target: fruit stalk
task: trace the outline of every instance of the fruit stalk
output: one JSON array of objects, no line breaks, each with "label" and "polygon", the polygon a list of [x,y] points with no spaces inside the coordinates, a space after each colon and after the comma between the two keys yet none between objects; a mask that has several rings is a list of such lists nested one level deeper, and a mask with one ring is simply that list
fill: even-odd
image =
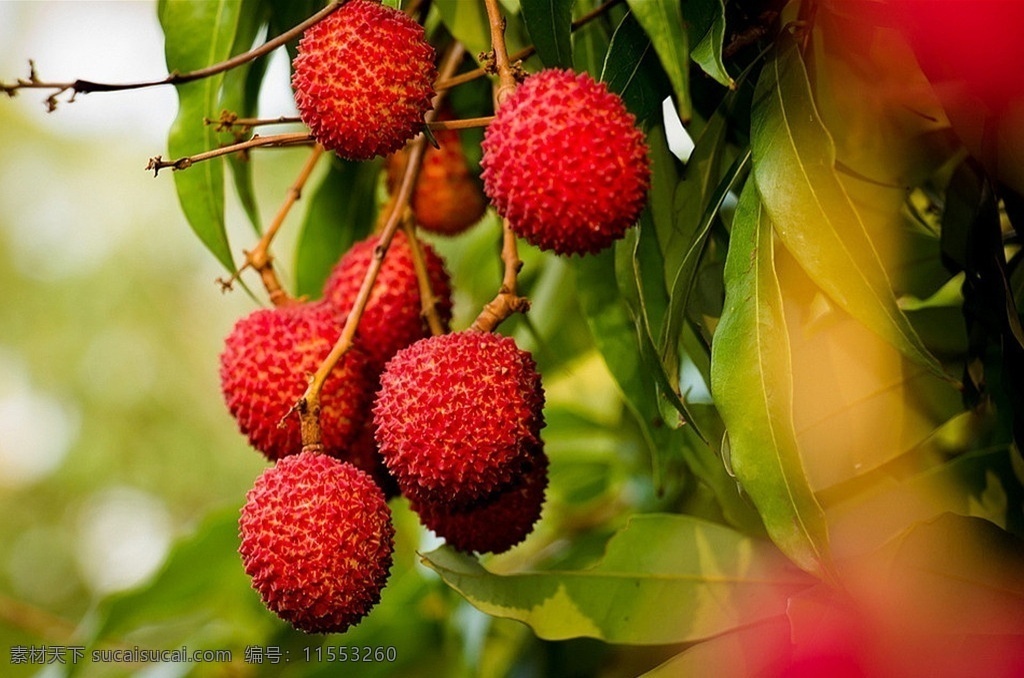
[{"label": "fruit stalk", "polygon": [[505,20],[502,14],[497,0],[484,0],[489,20],[492,48],[494,59],[494,63],[499,79],[499,84],[495,96],[495,104],[499,105],[515,90],[516,82],[508,53],[504,35],[505,29]]},{"label": "fruit stalk", "polygon": [[427,266],[420,241],[416,235],[415,225],[411,219],[404,219],[404,228],[407,235],[418,282],[421,302],[421,311],[428,324],[432,335],[437,336],[445,333],[445,329],[437,310],[437,298],[433,292]]},{"label": "fruit stalk", "polygon": [[291,208],[301,197],[302,191],[324,150],[321,145],[316,144],[311,154],[300,171],[299,175],[287,192],[285,200],[254,249],[245,253],[245,264],[227,281],[221,281],[222,286],[230,287],[231,283],[245,268],[251,268],[259,273],[271,302],[276,306],[283,306],[295,301],[282,287],[273,268],[273,258],[269,252],[271,243],[278,232]]}]

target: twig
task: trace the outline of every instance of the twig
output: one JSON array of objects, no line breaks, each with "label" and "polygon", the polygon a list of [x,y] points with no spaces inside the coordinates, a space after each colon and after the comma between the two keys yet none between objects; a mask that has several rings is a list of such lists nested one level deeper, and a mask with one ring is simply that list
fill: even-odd
[{"label": "twig", "polygon": [[282,205],[254,249],[245,253],[245,263],[228,280],[218,279],[223,289],[230,289],[232,282],[247,268],[251,268],[259,273],[271,302],[276,306],[288,305],[295,301],[282,287],[273,268],[273,258],[269,252],[270,245],[278,232],[291,208],[301,197],[302,191],[325,149],[317,143],[295,181],[289,189]]},{"label": "twig", "polygon": [[271,52],[302,34],[306,29],[320,21],[344,5],[348,0],[336,0],[301,23],[251,51],[238,55],[227,60],[201,69],[185,73],[172,72],[163,79],[131,83],[102,83],[80,79],[72,82],[55,83],[43,82],[37,76],[34,62],[30,60],[30,73],[28,79],[19,79],[14,85],[0,84],[0,88],[6,94],[12,97],[21,89],[50,89],[57,90],[46,99],[48,112],[56,110],[59,95],[70,90],[72,94],[68,101],[72,102],[78,94],[129,90],[164,85],[178,85],[213,76],[232,69],[254,60]]},{"label": "twig", "polygon": [[509,57],[505,40],[505,32],[506,22],[501,12],[498,0],[484,0],[488,16],[494,64],[499,80],[498,87],[495,94],[495,105],[500,105],[515,89],[517,84]]},{"label": "twig", "polygon": [[298,123],[301,122],[301,118],[297,117],[281,116],[277,118],[259,119],[261,118],[241,118],[235,113],[231,111],[223,111],[219,119],[204,118],[204,124],[209,125],[215,125],[215,131],[220,132],[227,132],[237,127],[244,131],[248,131],[255,127],[268,125]]},{"label": "twig", "polygon": [[338,339],[331,351],[311,377],[306,390],[292,410],[299,413],[303,450],[314,451],[322,447],[319,423],[320,399],[323,386],[329,374],[352,346],[358,324],[364,312],[385,255],[402,220],[402,212],[411,197],[426,144],[426,136],[420,135],[409,146],[409,162],[390,212],[355,300]]},{"label": "twig", "polygon": [[[434,88],[439,91],[456,87],[484,76],[486,72],[484,68],[477,68],[452,77],[439,79]],[[625,0],[607,0],[605,3],[571,23],[571,30],[575,31],[604,14],[612,7]],[[530,45],[509,56],[511,62],[515,64],[528,58],[536,53],[536,46]]]},{"label": "twig", "polygon": [[516,237],[509,226],[507,220],[503,220],[503,243],[501,258],[504,264],[504,272],[502,284],[496,297],[486,305],[470,327],[471,330],[493,332],[500,323],[515,313],[526,313],[530,306],[529,300],[518,295],[517,286],[517,276],[523,265],[518,253]]},{"label": "twig", "polygon": [[434,295],[428,270],[424,256],[422,245],[416,234],[415,224],[412,219],[403,219],[405,230],[409,244],[418,283],[421,302],[421,314],[426,319],[432,335],[437,336],[444,334],[445,329],[437,310],[438,298]]},{"label": "twig", "polygon": [[[395,233],[402,224],[404,214],[409,207],[426,149],[426,135],[420,134],[407,145],[408,156],[400,184],[392,199],[388,204],[387,218],[381,230],[377,246],[337,342],[314,374],[310,378],[305,392],[286,417],[295,412],[299,413],[302,450],[322,451],[322,437],[319,421],[321,392],[327,377],[352,346],[356,331]],[[441,67],[439,77],[446,77],[452,73],[465,53],[461,43],[456,43],[445,57]],[[438,92],[432,103],[432,109],[425,114],[425,121],[429,125],[432,121],[445,93]],[[411,241],[415,242],[415,233]]]},{"label": "twig", "polygon": [[145,169],[154,171],[156,177],[161,169],[184,170],[199,162],[258,147],[277,147],[309,144],[316,143],[310,133],[291,133],[278,135],[264,136],[255,135],[247,141],[229,145],[194,155],[174,160],[165,160],[160,156],[156,156],[150,159]]},{"label": "twig", "polygon": [[469,118],[457,120],[440,120],[429,122],[426,126],[432,130],[458,130],[479,127],[485,127],[493,121],[494,116],[485,116],[483,117]]}]

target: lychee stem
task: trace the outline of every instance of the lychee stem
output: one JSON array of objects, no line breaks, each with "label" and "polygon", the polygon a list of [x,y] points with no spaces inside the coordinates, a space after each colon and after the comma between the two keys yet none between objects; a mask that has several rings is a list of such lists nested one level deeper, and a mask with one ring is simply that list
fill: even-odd
[{"label": "lychee stem", "polygon": [[418,283],[421,302],[421,313],[426,320],[433,336],[437,336],[445,333],[445,329],[438,313],[437,308],[438,299],[433,293],[429,274],[420,241],[416,234],[415,224],[411,219],[405,218],[403,222],[409,244]]},{"label": "lychee stem", "polygon": [[[484,76],[487,72],[482,68],[477,68],[449,78],[440,78],[434,87],[438,91],[451,89],[459,85],[467,83]],[[571,30],[575,31],[604,14],[613,7],[623,2],[625,0],[609,0],[571,23]],[[509,56],[514,68],[515,63],[525,60],[536,53],[536,46],[530,45]]]},{"label": "lychee stem", "polygon": [[320,144],[316,144],[296,179],[286,194],[285,200],[254,249],[245,253],[245,262],[228,282],[221,281],[221,285],[228,286],[247,268],[251,268],[259,273],[271,302],[276,306],[283,306],[294,303],[295,299],[284,290],[273,268],[273,258],[269,251],[270,245],[280,229],[291,208],[301,197],[302,191],[324,151]]},{"label": "lychee stem", "polygon": [[[426,136],[421,134],[408,143],[408,157],[401,181],[388,207],[388,217],[381,231],[378,242],[358,292],[340,335],[333,348],[310,379],[306,391],[289,413],[298,412],[300,416],[300,427],[303,448],[315,451],[322,449],[319,419],[321,392],[327,377],[337,364],[352,346],[356,331],[383,263],[384,258],[397,230],[401,226],[403,214],[410,204],[426,148]],[[453,73],[464,54],[464,47],[457,42],[447,53],[439,70],[439,77],[448,77]],[[431,110],[426,113],[425,122],[430,124],[444,95],[440,92],[434,96]],[[412,243],[417,241],[413,236]]]},{"label": "lychee stem", "polygon": [[500,10],[498,0],[484,0],[489,20],[492,48],[495,65],[499,79],[499,83],[495,98],[496,105],[500,105],[515,89],[517,84],[509,57],[505,37],[505,19]]},{"label": "lychee stem", "polygon": [[517,286],[517,276],[523,264],[518,254],[517,239],[506,220],[503,220],[503,243],[501,258],[504,264],[504,272],[502,284],[496,297],[486,304],[471,326],[470,330],[492,332],[506,319],[516,313],[526,313],[530,306],[529,300],[518,295]]},{"label": "lychee stem", "polygon": [[151,157],[145,169],[154,171],[156,177],[160,170],[169,168],[175,171],[184,170],[199,162],[259,147],[263,148],[313,144],[315,141],[309,133],[289,133],[279,135],[263,136],[255,135],[248,140],[214,149],[194,155],[172,160],[163,160],[162,156]]}]

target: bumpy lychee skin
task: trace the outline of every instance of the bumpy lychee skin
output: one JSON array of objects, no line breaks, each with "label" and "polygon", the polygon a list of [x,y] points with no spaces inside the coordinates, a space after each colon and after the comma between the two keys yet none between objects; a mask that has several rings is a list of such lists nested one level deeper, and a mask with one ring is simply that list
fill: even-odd
[{"label": "bumpy lychee skin", "polygon": [[483,188],[495,207],[517,233],[535,246],[561,254],[594,253],[610,245],[635,223],[645,205],[650,181],[650,163],[644,134],[635,127],[635,117],[628,112],[621,98],[586,74],[576,74],[569,70],[549,69],[531,76],[498,108],[494,121],[488,126],[483,143]]},{"label": "bumpy lychee skin", "polygon": [[241,543],[239,549],[246,573],[252,577],[252,585],[268,608],[300,630],[310,633],[341,633],[364,617],[377,602],[390,573],[395,531],[383,493],[365,472],[325,455],[305,452],[282,459],[258,477],[241,511],[239,523]]},{"label": "bumpy lychee skin", "polygon": [[532,451],[540,445],[539,432],[543,425],[544,394],[534,361],[528,353],[519,349],[511,338],[485,332],[467,331],[423,339],[395,354],[382,373],[374,411],[377,443],[384,460],[405,496],[412,500],[466,506],[507,485],[523,471]]},{"label": "bumpy lychee skin", "polygon": [[[422,314],[422,304],[410,242],[402,230],[395,234],[386,255],[358,327],[356,340],[369,357],[372,365],[379,371],[397,351],[431,334]],[[342,319],[351,311],[367,270],[371,264],[380,237],[372,236],[352,246],[333,269],[324,286],[324,301],[332,305]],[[430,246],[424,243],[422,249],[433,293],[437,302],[437,311],[443,326],[447,328],[452,313],[451,284],[442,259]]]},{"label": "bumpy lychee skin", "polygon": [[326,148],[349,160],[364,160],[396,151],[421,130],[425,113],[431,109],[436,75],[435,50],[425,41],[423,28],[402,12],[370,0],[352,0],[306,31],[298,44],[298,54],[293,62],[292,84],[300,117],[309,127],[314,138]]},{"label": "bumpy lychee skin", "polygon": [[[411,201],[412,210],[417,223],[425,230],[447,236],[453,236],[465,231],[478,222],[486,212],[487,200],[477,179],[471,174],[457,131],[440,130],[433,132],[439,147],[428,145]],[[407,161],[407,153],[403,150],[389,156],[387,166],[387,182],[390,191],[394,192],[398,186]],[[451,115],[439,115],[438,119],[450,119]]]},{"label": "bumpy lychee skin", "polygon": [[422,523],[454,548],[469,553],[502,553],[523,541],[532,531],[541,514],[548,482],[548,458],[541,449],[532,453],[519,478],[510,485],[466,508],[453,508],[444,503],[412,502],[412,507],[418,514]]},{"label": "bumpy lychee skin", "polygon": [[[321,302],[257,310],[239,321],[226,339],[220,358],[220,375],[222,390],[228,408],[252,446],[273,460],[301,451],[301,441],[298,416],[288,413],[306,390],[308,376],[316,371],[339,337],[341,327],[331,307]],[[364,420],[375,388],[366,358],[358,349],[348,352],[327,378],[322,391],[320,420],[325,451],[331,455],[349,461],[354,436]]]}]

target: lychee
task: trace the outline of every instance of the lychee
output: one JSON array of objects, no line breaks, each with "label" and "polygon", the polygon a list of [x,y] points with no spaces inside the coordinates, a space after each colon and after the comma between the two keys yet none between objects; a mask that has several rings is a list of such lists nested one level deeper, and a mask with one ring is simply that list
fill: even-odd
[{"label": "lychee", "polygon": [[252,585],[268,608],[300,630],[310,633],[341,633],[364,617],[379,600],[391,567],[395,532],[383,493],[365,472],[323,454],[305,452],[282,459],[259,475],[241,511],[239,523],[241,543],[239,549],[246,573],[252,577]]},{"label": "lychee", "polygon": [[344,158],[362,160],[391,153],[399,149],[422,129],[425,113],[431,109],[436,75],[435,51],[425,40],[423,28],[404,13],[371,0],[352,0],[305,31],[298,45],[298,53],[293,62],[292,84],[300,117],[320,144]]},{"label": "lychee", "polygon": [[[397,231],[387,252],[358,327],[356,340],[370,358],[371,363],[378,371],[400,349],[431,334],[422,314],[422,304],[410,242],[403,231]],[[351,311],[380,239],[375,235],[352,246],[333,269],[324,286],[324,300],[335,308],[337,313],[343,318]],[[432,292],[437,302],[436,308],[442,324],[446,329],[451,318],[452,308],[450,280],[442,259],[428,244],[421,244]]]},{"label": "lychee", "polygon": [[610,245],[635,223],[646,203],[650,179],[650,164],[645,138],[620,97],[584,73],[576,74],[569,70],[549,69],[528,77],[500,106],[484,135],[482,160],[484,189],[499,213],[516,233],[538,247],[561,254],[594,253]]},{"label": "lychee", "polygon": [[548,482],[548,459],[542,450],[538,449],[530,455],[519,477],[512,484],[465,508],[453,508],[445,503],[412,501],[412,507],[418,514],[422,523],[454,548],[465,552],[502,553],[524,540],[532,531],[541,514]]},{"label": "lychee", "polygon": [[[443,235],[452,236],[463,232],[478,222],[486,212],[487,202],[480,185],[470,171],[458,132],[451,130],[438,130],[433,133],[438,145],[437,149],[431,145],[427,146],[411,201],[411,207],[417,224],[425,230]],[[396,192],[406,166],[408,154],[403,150],[389,156],[387,164],[387,183],[390,191]],[[451,119],[451,114],[446,112],[437,119]]]},{"label": "lychee", "polygon": [[[229,410],[252,445],[272,460],[301,451],[299,416],[289,412],[306,390],[308,377],[317,370],[340,336],[341,327],[331,307],[322,303],[305,303],[292,306],[259,309],[237,322],[226,340],[220,358],[220,376],[223,395]],[[322,390],[320,420],[323,443],[327,454],[348,460],[352,450],[354,436],[363,424],[375,388],[366,357],[357,349],[349,351],[326,379]]]},{"label": "lychee", "polygon": [[540,445],[539,431],[544,424],[543,413],[544,395],[533,357],[518,348],[512,338],[486,332],[466,331],[423,339],[402,350],[389,361],[380,379],[380,388],[373,408],[377,442],[386,464],[406,497],[418,501],[466,506],[493,493],[520,475],[529,461],[531,451]]}]

